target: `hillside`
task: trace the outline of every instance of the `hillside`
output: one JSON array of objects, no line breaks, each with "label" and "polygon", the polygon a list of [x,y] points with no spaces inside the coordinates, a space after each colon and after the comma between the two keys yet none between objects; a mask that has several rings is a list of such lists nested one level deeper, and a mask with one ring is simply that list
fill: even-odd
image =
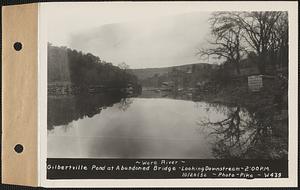
[{"label": "hillside", "polygon": [[59,47],[48,44],[48,56],[47,60],[48,68],[48,84],[71,84],[77,86],[82,86],[87,87],[93,85],[99,85],[112,88],[118,89],[126,87],[128,83],[135,84],[138,82],[136,76],[126,72],[113,64],[99,59],[100,58],[89,53],[85,54],[79,51],[65,47]]},{"label": "hillside", "polygon": [[194,64],[189,64],[178,66],[167,67],[157,68],[151,68],[135,69],[131,69],[132,73],[137,76],[138,79],[141,80],[142,80],[155,76],[156,73],[159,76],[166,74],[174,69],[182,70],[185,71],[192,70],[193,68],[193,66],[199,68],[209,67],[212,66],[206,63],[196,63]]},{"label": "hillside", "polygon": [[171,67],[164,67],[162,68],[153,68],[137,69],[131,69],[132,73],[137,76],[137,77],[139,80],[143,80],[150,77],[154,76],[155,74],[162,75],[168,73],[170,70],[171,72]]},{"label": "hillside", "polygon": [[213,65],[205,63],[196,63],[194,64],[190,64],[178,66],[158,68],[133,69],[131,71],[138,79],[140,84],[144,87],[153,87],[155,88],[160,87],[164,84],[169,83],[176,83],[178,86],[183,88],[188,87],[194,87],[199,82],[209,80],[212,76],[212,74],[215,70],[216,65]]}]

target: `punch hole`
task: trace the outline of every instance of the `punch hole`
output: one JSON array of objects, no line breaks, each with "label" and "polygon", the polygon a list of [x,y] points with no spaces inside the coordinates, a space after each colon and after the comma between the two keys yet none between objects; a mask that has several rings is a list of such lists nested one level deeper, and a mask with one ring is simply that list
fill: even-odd
[{"label": "punch hole", "polygon": [[15,42],[14,44],[14,48],[16,51],[20,51],[22,48],[22,43],[18,42]]},{"label": "punch hole", "polygon": [[15,152],[20,153],[22,153],[24,149],[23,145],[19,144],[17,144],[17,146],[16,144],[14,148]]}]

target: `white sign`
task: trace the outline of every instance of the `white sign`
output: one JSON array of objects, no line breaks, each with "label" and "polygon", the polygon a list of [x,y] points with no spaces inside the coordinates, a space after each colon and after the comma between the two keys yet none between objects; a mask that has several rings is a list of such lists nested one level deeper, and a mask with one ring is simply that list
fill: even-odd
[{"label": "white sign", "polygon": [[249,76],[248,79],[248,86],[251,91],[255,92],[260,91],[260,90],[263,86],[263,79],[262,75],[256,75],[254,76]]}]

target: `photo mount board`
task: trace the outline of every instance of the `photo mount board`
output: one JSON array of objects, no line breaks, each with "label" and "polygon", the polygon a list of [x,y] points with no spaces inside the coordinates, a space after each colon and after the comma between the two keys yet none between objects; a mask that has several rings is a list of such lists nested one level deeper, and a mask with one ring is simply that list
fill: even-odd
[{"label": "photo mount board", "polygon": [[[3,16],[3,29],[2,74],[2,111],[3,116],[2,125],[2,182],[6,184],[10,184],[32,186],[43,186],[40,182],[40,172],[39,153],[39,149],[38,108],[38,71],[39,50],[38,46],[39,14],[39,4],[28,4],[26,5],[17,5],[4,7],[2,12]],[[136,180],[140,186],[147,186],[151,184],[155,186],[168,186],[167,181],[171,183],[175,186],[181,186],[180,183],[176,184],[174,180],[162,180],[158,182],[154,180],[148,180],[149,184],[140,185],[141,180]],[[125,182],[121,179],[120,184],[115,184],[115,186],[132,186],[132,181]],[[22,42],[22,48],[19,52],[14,49],[14,42]],[[14,149],[17,144],[23,145],[23,153],[17,153]],[[108,187],[112,186],[111,180],[102,180],[104,186]],[[84,186],[76,180],[75,186]],[[94,187],[102,185],[94,185],[93,181],[88,181]],[[297,93],[294,88],[288,93]],[[195,182],[196,186],[199,186],[199,182],[203,179],[198,179],[198,183]],[[192,182],[185,186],[193,187]],[[248,186],[252,183],[249,181],[244,185]],[[195,179],[188,179],[190,182]],[[289,106],[292,104],[289,101]],[[291,144],[291,139],[288,143]]]},{"label": "photo mount board", "polygon": [[[2,182],[6,184],[10,184],[32,186],[38,186],[38,128],[37,123],[38,111],[38,94],[37,96],[38,73],[38,4],[28,4],[24,5],[20,5],[6,6],[2,7]],[[19,41],[22,45],[22,49],[17,52],[14,48],[14,44]],[[18,154],[15,150],[16,145],[23,146],[23,151]]]}]

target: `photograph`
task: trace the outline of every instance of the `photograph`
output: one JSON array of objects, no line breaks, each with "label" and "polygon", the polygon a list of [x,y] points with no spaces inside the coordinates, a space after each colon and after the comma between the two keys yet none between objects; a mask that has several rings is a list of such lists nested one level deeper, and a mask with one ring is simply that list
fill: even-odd
[{"label": "photograph", "polygon": [[11,184],[47,188],[240,188],[289,188],[298,186],[298,148],[299,144],[298,109],[298,1],[130,1],[30,2],[15,4],[7,3],[3,9],[3,76],[3,100],[4,120],[2,130],[3,148],[2,181],[6,184]]},{"label": "photograph", "polygon": [[289,142],[288,107],[289,49],[289,15],[287,11],[186,11],[182,9],[175,11],[160,11],[156,12],[139,10],[138,6],[126,7],[116,15],[117,9],[112,11],[102,4],[48,4],[45,11],[52,13],[47,22],[47,158],[142,159],[262,159],[270,160],[288,159]]}]

